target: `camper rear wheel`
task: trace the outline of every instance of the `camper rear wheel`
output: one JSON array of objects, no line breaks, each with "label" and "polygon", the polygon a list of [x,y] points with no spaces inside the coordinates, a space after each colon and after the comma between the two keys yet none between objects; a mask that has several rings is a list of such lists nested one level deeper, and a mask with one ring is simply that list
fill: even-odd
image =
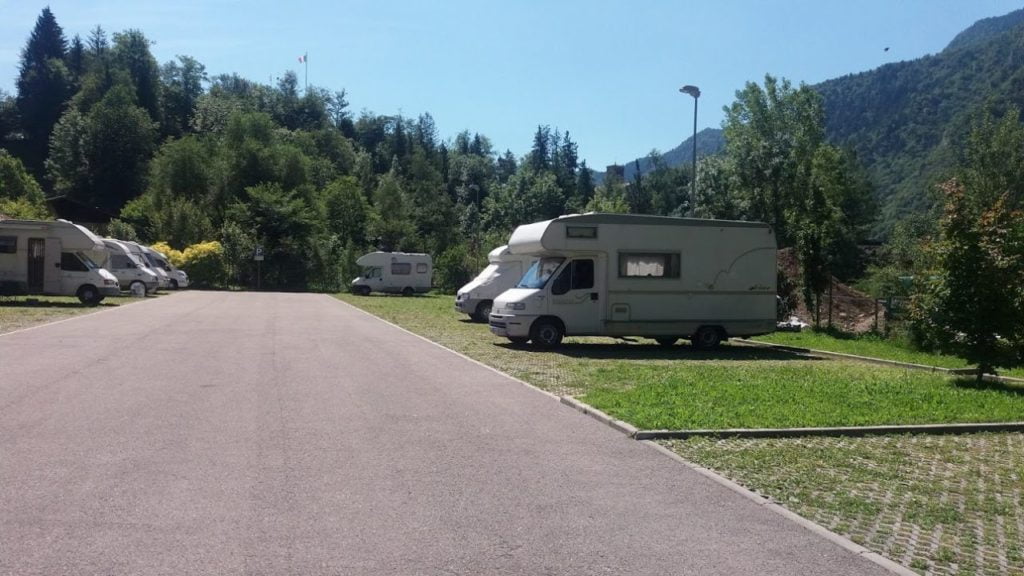
[{"label": "camper rear wheel", "polygon": [[401,292],[402,296],[408,297],[413,295],[415,293],[414,292],[413,288],[407,286],[407,287],[403,288]]},{"label": "camper rear wheel", "polygon": [[91,285],[82,285],[77,292],[77,296],[81,303],[90,306],[97,306],[103,299],[103,297],[95,287]]},{"label": "camper rear wheel", "polygon": [[560,322],[554,319],[548,318],[542,318],[535,321],[530,332],[530,338],[534,346],[541,348],[553,348],[560,345],[564,335],[564,330]]},{"label": "camper rear wheel", "polygon": [[474,314],[472,316],[473,319],[478,322],[488,322],[490,314],[492,310],[492,301],[488,300],[479,303]]},{"label": "camper rear wheel", "polygon": [[691,338],[692,345],[697,349],[702,350],[709,350],[717,348],[723,339],[723,334],[720,328],[712,326],[701,326]]},{"label": "camper rear wheel", "polygon": [[656,342],[660,345],[665,347],[672,346],[677,342],[678,338],[676,337],[658,337],[660,338],[655,338]]}]

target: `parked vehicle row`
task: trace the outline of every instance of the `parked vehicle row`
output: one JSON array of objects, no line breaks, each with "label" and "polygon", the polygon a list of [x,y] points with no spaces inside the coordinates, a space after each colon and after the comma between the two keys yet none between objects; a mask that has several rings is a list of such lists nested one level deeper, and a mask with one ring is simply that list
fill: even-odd
[{"label": "parked vehicle row", "polygon": [[44,221],[30,220],[0,220],[0,295],[42,295],[75,296],[85,305],[98,305],[105,297],[118,295],[124,290],[138,289],[144,293],[151,293],[161,288],[185,288],[188,284],[187,274],[169,265],[163,255],[137,243],[100,237],[84,227],[65,220]]},{"label": "parked vehicle row", "polygon": [[[776,239],[770,225],[758,223],[636,215],[594,214],[571,215],[517,227],[507,245],[492,251],[487,269],[457,292],[455,308],[479,321],[485,310],[491,332],[514,343],[527,343],[544,348],[559,346],[564,336],[645,337],[667,346],[688,338],[696,348],[713,348],[728,337],[746,337],[773,332],[776,327]],[[514,271],[513,262],[531,265],[514,284],[514,273],[500,274],[503,265]]]}]

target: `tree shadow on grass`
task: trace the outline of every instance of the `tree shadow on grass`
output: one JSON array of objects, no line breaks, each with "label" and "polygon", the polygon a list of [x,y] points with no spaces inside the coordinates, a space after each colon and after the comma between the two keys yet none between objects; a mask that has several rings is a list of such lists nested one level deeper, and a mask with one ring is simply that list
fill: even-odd
[{"label": "tree shadow on grass", "polygon": [[713,350],[697,350],[688,345],[661,346],[652,342],[651,344],[642,343],[564,343],[557,348],[546,350],[527,345],[518,345],[510,343],[495,344],[504,348],[542,353],[552,353],[573,358],[584,359],[617,360],[676,360],[699,361],[720,361],[724,360],[741,361],[767,360],[784,361],[820,361],[825,359],[783,350],[740,345],[725,345]]},{"label": "tree shadow on grass", "polygon": [[1012,395],[1024,397],[1024,384],[1019,384],[1002,382],[991,380],[985,380],[979,381],[975,378],[958,378],[952,384],[957,388],[981,391],[992,391]]}]

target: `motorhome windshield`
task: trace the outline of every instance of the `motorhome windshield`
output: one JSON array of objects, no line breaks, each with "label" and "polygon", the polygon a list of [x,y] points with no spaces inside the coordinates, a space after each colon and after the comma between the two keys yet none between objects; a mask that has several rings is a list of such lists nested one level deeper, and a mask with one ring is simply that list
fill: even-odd
[{"label": "motorhome windshield", "polygon": [[363,277],[368,279],[371,278],[381,277],[381,267],[368,267],[364,268],[364,272]]},{"label": "motorhome windshield", "polygon": [[98,269],[101,267],[93,261],[90,257],[83,252],[77,252],[76,254],[86,267],[92,270]]},{"label": "motorhome windshield", "polygon": [[545,257],[535,261],[524,275],[516,287],[521,288],[539,289],[544,287],[548,281],[565,259],[561,257]]}]

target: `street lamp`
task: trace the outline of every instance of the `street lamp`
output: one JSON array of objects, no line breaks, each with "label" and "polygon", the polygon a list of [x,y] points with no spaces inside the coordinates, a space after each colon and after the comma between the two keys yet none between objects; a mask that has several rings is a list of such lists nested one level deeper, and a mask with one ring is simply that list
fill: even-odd
[{"label": "street lamp", "polygon": [[690,202],[690,217],[695,216],[697,170],[696,166],[697,160],[697,139],[697,109],[698,99],[701,93],[699,87],[692,85],[684,85],[679,91],[694,97],[694,118],[693,147],[692,182]]}]

